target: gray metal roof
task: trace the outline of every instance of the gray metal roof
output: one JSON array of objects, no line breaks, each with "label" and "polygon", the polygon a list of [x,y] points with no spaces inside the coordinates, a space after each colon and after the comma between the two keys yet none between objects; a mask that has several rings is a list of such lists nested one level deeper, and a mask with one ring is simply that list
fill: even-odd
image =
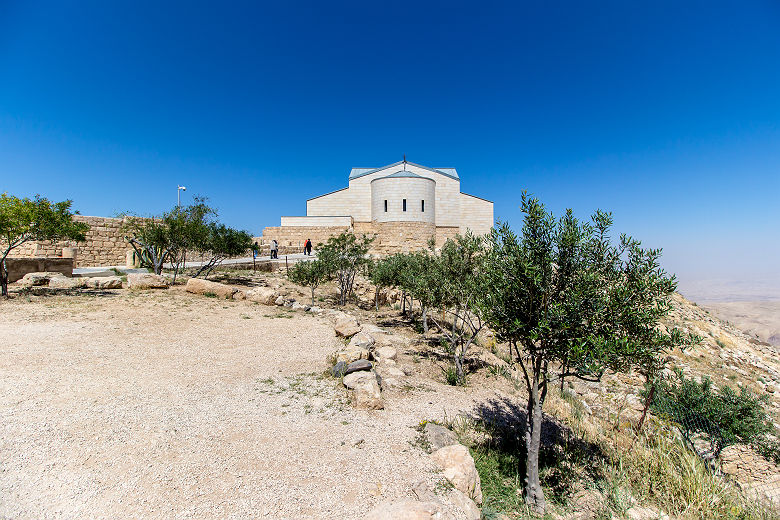
[{"label": "gray metal roof", "polygon": [[[385,169],[402,165],[404,161],[399,161],[399,162],[378,168],[352,168],[349,177],[350,180]],[[454,179],[459,180],[459,177],[455,168],[432,168],[412,163],[407,161],[407,164],[418,167],[441,174]]]}]

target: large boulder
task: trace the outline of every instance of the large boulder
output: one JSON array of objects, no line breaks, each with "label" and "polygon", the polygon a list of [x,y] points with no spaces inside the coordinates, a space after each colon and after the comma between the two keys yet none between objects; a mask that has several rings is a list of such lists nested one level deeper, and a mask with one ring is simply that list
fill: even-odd
[{"label": "large boulder", "polygon": [[395,348],[388,346],[383,346],[376,349],[372,354],[375,360],[379,362],[394,361],[397,359],[397,351]]},{"label": "large boulder", "polygon": [[373,364],[369,361],[365,359],[361,359],[348,364],[344,373],[347,374],[360,371],[369,371],[373,368]]},{"label": "large boulder", "polygon": [[57,272],[35,272],[26,274],[17,282],[19,285],[30,286],[48,286],[52,278],[67,278],[64,274]]},{"label": "large boulder", "polygon": [[169,280],[162,276],[150,273],[129,273],[127,276],[128,287],[132,289],[167,289],[169,285]]},{"label": "large boulder", "polygon": [[482,516],[480,509],[473,500],[457,489],[452,489],[448,495],[448,500],[464,513],[466,520],[480,520]]},{"label": "large boulder", "polygon": [[273,288],[267,287],[258,287],[246,292],[246,298],[251,301],[260,303],[264,305],[276,305],[276,301],[279,296]]},{"label": "large boulder", "polygon": [[468,448],[459,444],[442,447],[431,454],[431,457],[438,466],[442,468],[445,478],[457,489],[465,494],[472,499],[478,504],[482,504],[481,482],[472,457],[469,452]]},{"label": "large boulder", "polygon": [[108,276],[104,277],[91,277],[86,279],[87,283],[87,287],[97,289],[121,289],[123,285],[122,279],[118,276]]},{"label": "large boulder", "polygon": [[351,316],[345,314],[337,319],[334,326],[334,330],[338,336],[346,337],[350,337],[360,332],[360,327],[357,319]]},{"label": "large boulder", "polygon": [[366,350],[370,350],[374,346],[375,342],[374,338],[370,335],[364,332],[360,332],[351,337],[348,346],[353,347],[361,348]]},{"label": "large boulder", "polygon": [[233,299],[234,294],[239,291],[236,288],[216,282],[196,278],[192,278],[187,281],[185,288],[186,292],[203,295],[208,294],[213,294],[220,299]]},{"label": "large boulder", "polygon": [[74,289],[83,288],[87,287],[87,280],[83,278],[70,278],[63,276],[61,277],[52,277],[48,283],[48,287],[54,289]]},{"label": "large boulder", "polygon": [[453,516],[444,510],[440,503],[432,501],[417,501],[408,499],[396,502],[382,502],[365,516],[365,520],[454,520]]}]

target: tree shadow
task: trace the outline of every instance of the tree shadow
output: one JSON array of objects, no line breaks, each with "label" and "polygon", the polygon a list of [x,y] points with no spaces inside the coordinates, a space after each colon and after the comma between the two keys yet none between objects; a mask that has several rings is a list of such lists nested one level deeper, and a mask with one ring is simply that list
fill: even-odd
[{"label": "tree shadow", "polygon": [[[582,488],[582,481],[597,482],[603,480],[598,461],[605,459],[605,455],[597,445],[587,442],[553,416],[543,414],[541,443],[539,459],[540,475],[543,487],[551,500],[563,504],[575,493]],[[525,400],[516,402],[507,398],[492,398],[476,406],[471,416],[484,428],[484,434],[473,448],[489,454],[499,462],[496,466],[500,479],[524,482],[526,467],[526,450],[524,438],[527,416]]]}]

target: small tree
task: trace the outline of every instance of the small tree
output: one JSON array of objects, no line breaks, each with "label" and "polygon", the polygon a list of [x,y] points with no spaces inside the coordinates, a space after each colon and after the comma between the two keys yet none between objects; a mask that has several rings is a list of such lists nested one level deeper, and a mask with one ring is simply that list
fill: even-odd
[{"label": "small tree", "polygon": [[368,273],[370,281],[375,285],[375,302],[376,310],[379,311],[379,295],[382,289],[397,286],[399,278],[399,264],[397,255],[392,255],[374,261],[370,264]]},{"label": "small tree", "polygon": [[[523,193],[522,206],[525,217],[521,236],[516,236],[506,224],[494,228],[489,238],[489,251],[484,265],[485,289],[479,303],[482,314],[499,339],[509,344],[510,352],[522,371],[528,395],[524,440],[526,451],[525,500],[533,510],[544,511],[546,504],[539,476],[539,462],[543,409],[549,385],[571,376],[587,381],[599,381],[606,371],[624,372],[647,365],[680,341],[680,336],[669,334],[660,327],[660,321],[671,309],[670,297],[674,289],[673,280],[665,275],[657,261],[660,251],[642,249],[639,243],[623,235],[618,246],[610,243],[609,232],[612,222],[610,214],[598,211],[594,214],[590,223],[580,223],[569,209],[563,218],[556,220],[539,201]],[[646,312],[653,307],[659,312]]]},{"label": "small tree", "polygon": [[87,224],[73,221],[73,215],[78,213],[71,212],[72,201],[68,200],[52,204],[48,199],[36,195],[34,199],[20,198],[4,193],[0,197],[0,237],[3,241],[0,251],[0,282],[2,296],[8,296],[8,273],[6,265],[6,260],[11,251],[30,241],[52,241],[65,239],[83,241],[89,228]]},{"label": "small tree", "polygon": [[289,271],[288,277],[292,282],[305,287],[310,287],[311,291],[311,296],[312,306],[315,302],[314,299],[315,289],[329,278],[327,270],[321,260],[317,259],[318,260],[302,261],[297,262]]},{"label": "small tree", "polygon": [[363,235],[357,238],[353,233],[344,232],[336,236],[330,237],[326,243],[318,248],[318,258],[322,263],[329,274],[333,274],[337,279],[339,287],[339,304],[344,306],[352,292],[355,276],[370,263],[370,259],[366,256],[374,238]]},{"label": "small tree", "polygon": [[200,252],[210,257],[200,268],[195,275],[196,278],[202,274],[206,277],[211,273],[213,269],[220,265],[225,259],[243,254],[252,248],[253,242],[252,237],[248,232],[231,228],[224,225],[211,222],[208,227],[208,235],[205,243],[200,246]]},{"label": "small tree", "polygon": [[140,259],[142,267],[152,267],[154,274],[161,274],[164,264],[171,259],[178,253],[180,246],[179,242],[173,237],[165,216],[161,218],[147,218],[135,216],[125,216],[122,228],[125,238],[131,245]]},{"label": "small tree", "polygon": [[[677,370],[675,380],[660,380],[655,382],[656,390],[651,402],[651,408],[659,415],[668,417],[677,424],[683,437],[692,450],[708,461],[717,459],[725,447],[735,444],[750,444],[761,439],[774,430],[771,420],[764,408],[767,403],[766,396],[758,397],[743,386],[738,393],[728,386],[723,387],[715,391],[710,379],[706,377],[700,382],[685,377],[681,370]],[[710,443],[710,454],[704,454],[697,450],[694,441],[699,435]],[[649,382],[645,393],[649,393]]]}]

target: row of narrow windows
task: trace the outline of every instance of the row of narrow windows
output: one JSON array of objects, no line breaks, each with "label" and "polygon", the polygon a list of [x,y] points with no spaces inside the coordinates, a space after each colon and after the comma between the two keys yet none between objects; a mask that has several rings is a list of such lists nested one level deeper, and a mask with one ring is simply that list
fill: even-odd
[{"label": "row of narrow windows", "polygon": [[[407,210],[407,199],[403,199],[402,202],[402,211],[406,212]],[[421,199],[421,212],[425,212],[425,201]],[[384,200],[384,211],[387,212],[388,210],[388,200]]]}]

